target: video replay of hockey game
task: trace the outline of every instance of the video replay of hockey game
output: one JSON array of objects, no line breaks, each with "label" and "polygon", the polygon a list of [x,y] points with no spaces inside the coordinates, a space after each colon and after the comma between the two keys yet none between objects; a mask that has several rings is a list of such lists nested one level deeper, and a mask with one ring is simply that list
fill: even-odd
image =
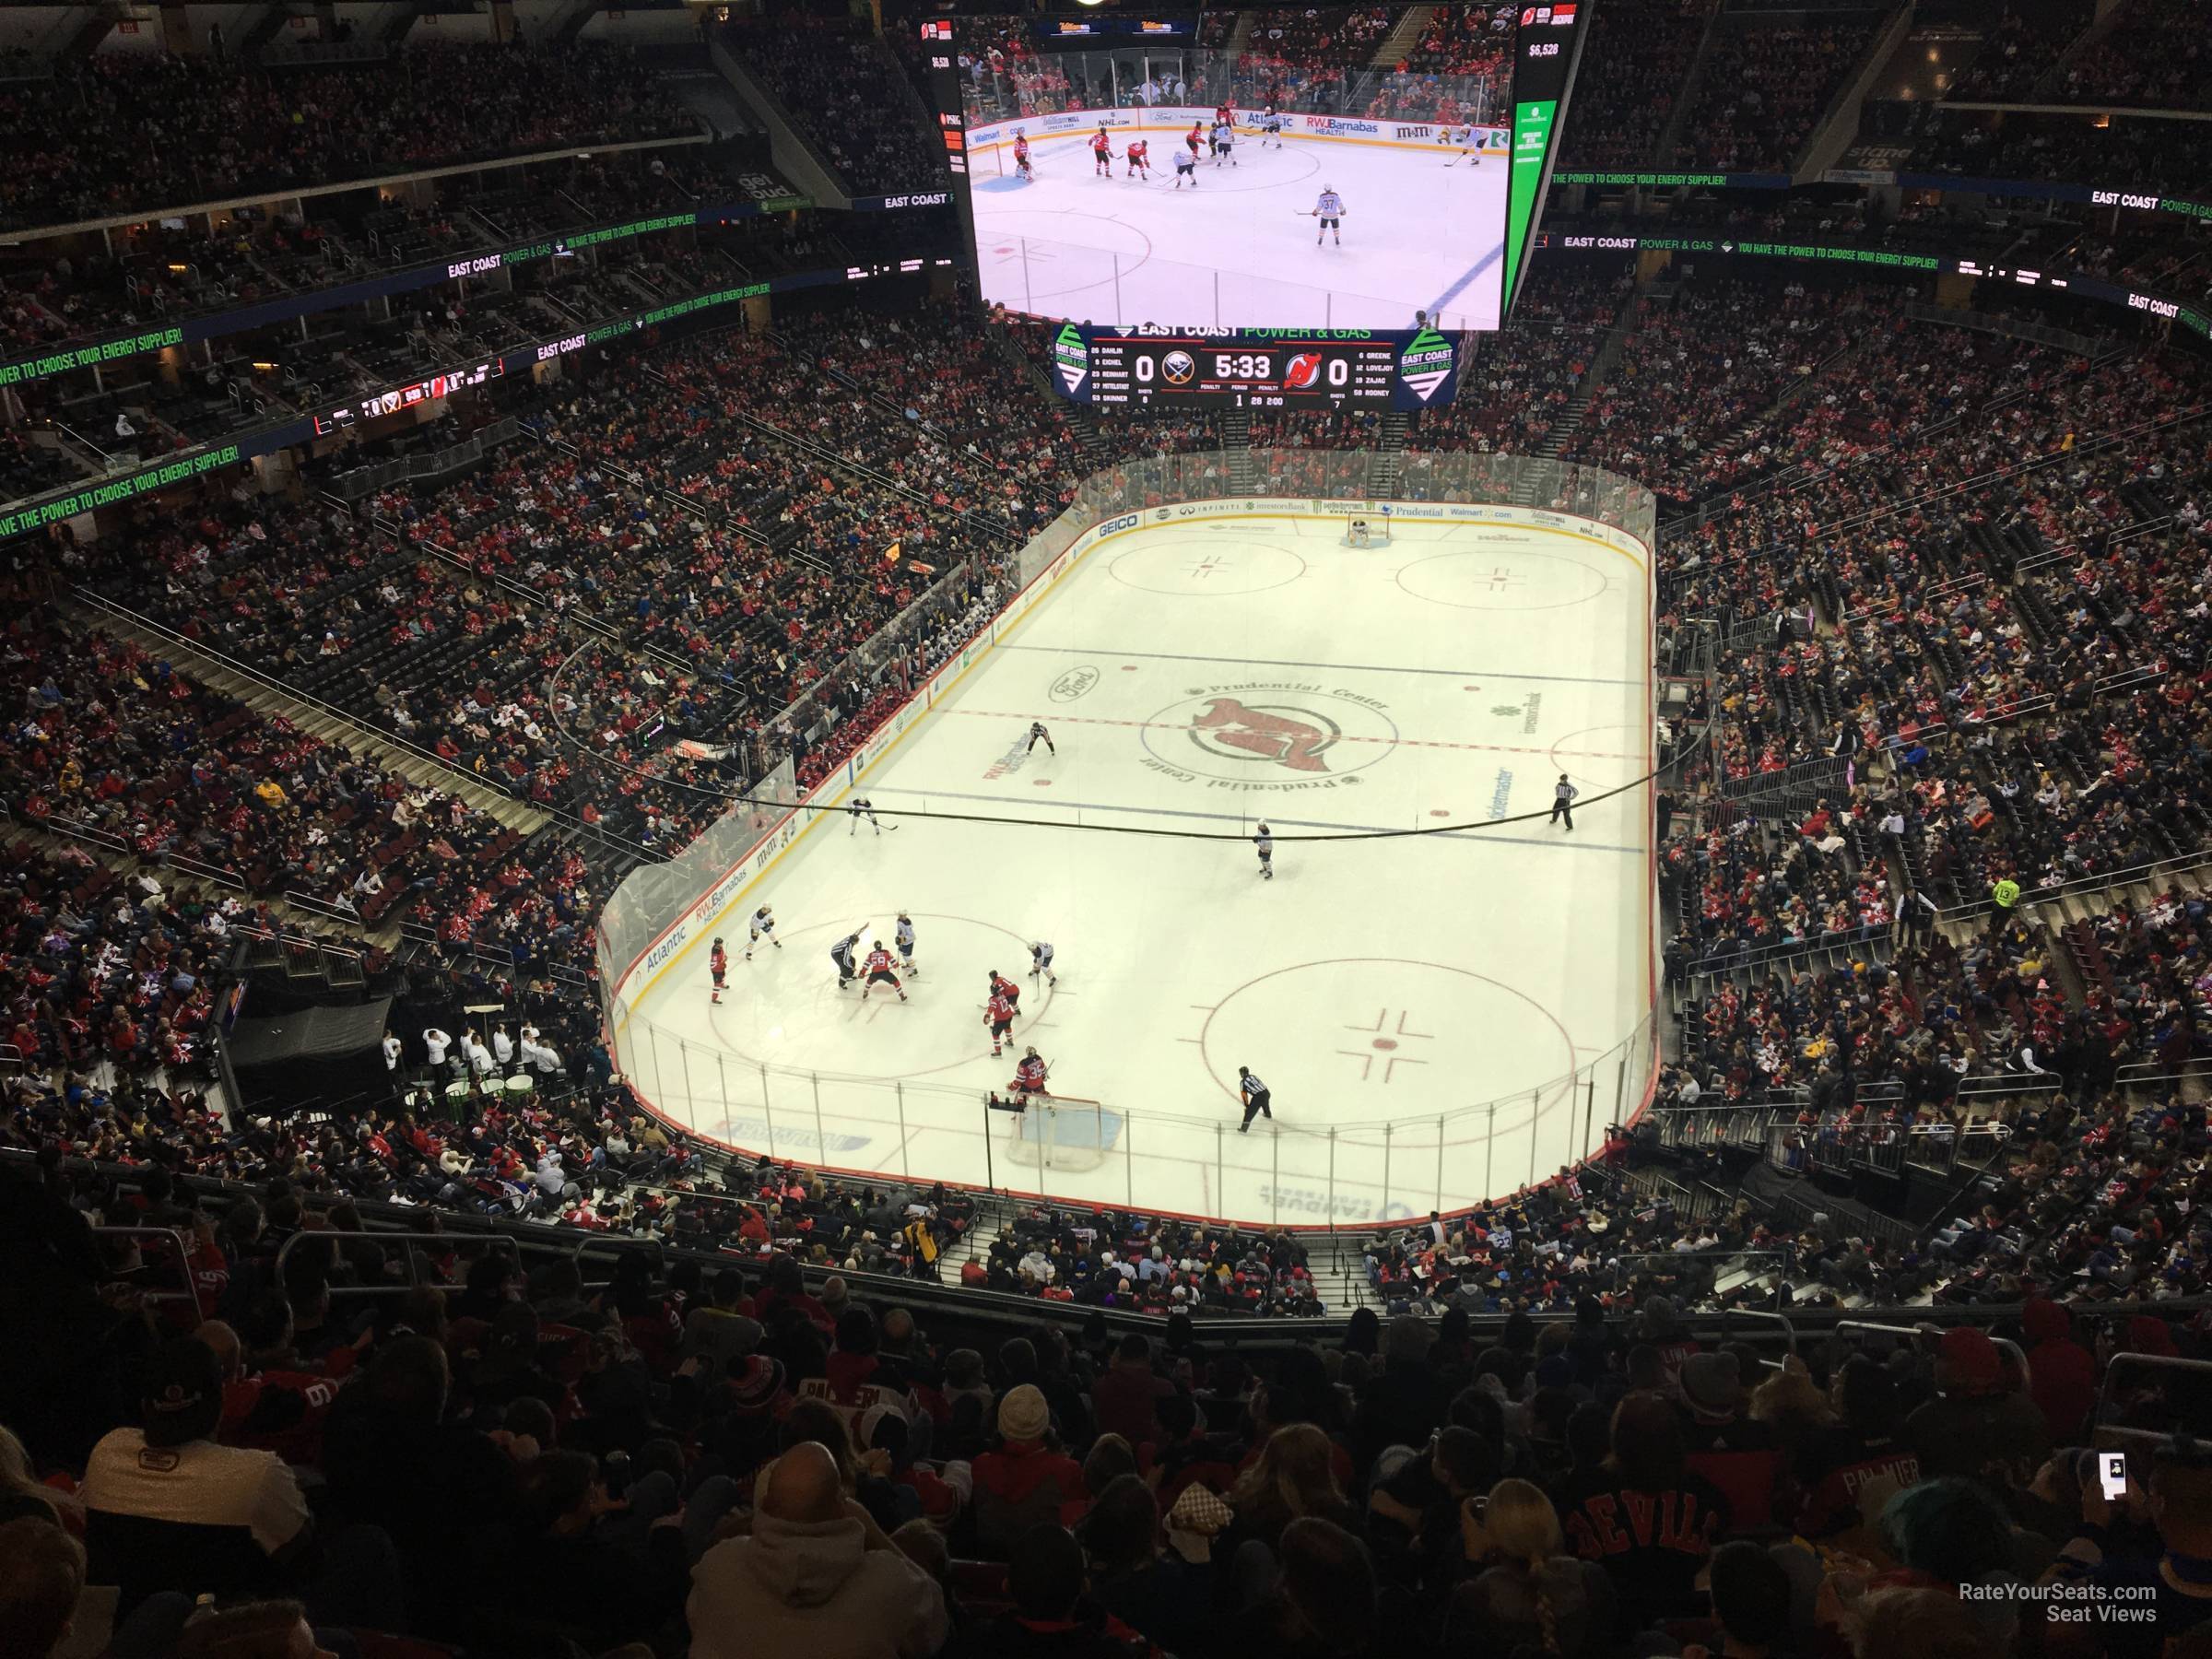
[{"label": "video replay of hockey game", "polygon": [[981,296],[1011,311],[1057,322],[1252,328],[1410,328],[1418,312],[1450,332],[1499,328],[1505,293],[1516,32],[1524,7],[1483,6],[1336,7],[1147,16],[1132,10],[949,19],[923,26],[956,182],[966,184]]}]

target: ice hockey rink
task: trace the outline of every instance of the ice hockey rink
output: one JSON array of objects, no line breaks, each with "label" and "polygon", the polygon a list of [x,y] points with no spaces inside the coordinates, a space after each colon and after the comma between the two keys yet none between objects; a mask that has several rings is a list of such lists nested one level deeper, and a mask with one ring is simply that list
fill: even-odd
[{"label": "ice hockey rink", "polygon": [[[1347,547],[1341,518],[1309,513],[1139,527],[1100,539],[856,780],[882,827],[824,812],[722,913],[732,969],[724,1002],[712,1005],[704,935],[664,966],[618,1022],[618,1053],[644,1097],[669,1116],[731,1145],[851,1171],[981,1184],[1254,1222],[1358,1222],[1478,1203],[1579,1159],[1641,1095],[1654,971],[1649,787],[1590,802],[1650,772],[1653,732],[1646,577],[1633,557],[1574,528],[1397,524],[1388,547]],[[887,941],[903,907],[919,935],[909,998],[838,988],[830,946],[854,929]],[[1048,1059],[1061,1112],[1018,1121],[982,1105],[1031,1044]],[[1010,1053],[994,1060],[982,1011],[991,970],[1025,985]],[[1270,1086],[1275,1115],[1240,1135],[1239,1065]],[[745,916],[772,904],[782,947],[744,959]],[[1542,821],[1562,771],[1585,797],[1571,831]],[[1275,877],[1263,879],[1250,837],[1264,818],[1276,834]],[[1057,986],[1029,978],[1030,941],[1054,944]],[[1057,752],[1026,746],[1030,720],[1045,721]]]},{"label": "ice hockey rink", "polygon": [[[1172,157],[1187,129],[1146,129],[1153,163],[1150,181],[1128,179],[1124,152],[1133,130],[1113,131],[1113,177],[1097,178],[1084,133],[1032,138],[1033,182],[1016,178],[1009,147],[999,144],[971,176],[981,288],[985,300],[1054,320],[1242,326],[1408,327],[1421,309],[1450,332],[1498,328],[1509,159],[1500,151],[1451,164],[1458,150],[1289,135],[1279,148],[1255,135],[1239,136],[1231,167],[1201,156],[1194,187],[1176,188]],[[1332,186],[1345,203],[1342,243],[1317,244],[1316,197]]]}]

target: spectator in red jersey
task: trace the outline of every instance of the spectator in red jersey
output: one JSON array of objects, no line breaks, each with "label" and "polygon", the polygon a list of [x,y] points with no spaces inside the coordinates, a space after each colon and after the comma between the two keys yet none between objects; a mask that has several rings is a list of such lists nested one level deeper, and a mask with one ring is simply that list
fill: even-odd
[{"label": "spectator in red jersey", "polygon": [[1882,1362],[1866,1354],[1853,1355],[1836,1374],[1833,1389],[1840,1423],[1833,1429],[1808,1441],[1798,1453],[1794,1472],[1804,1498],[1796,1529],[1808,1539],[1837,1539],[1838,1547],[1870,1547],[1888,1499],[1919,1481],[1920,1461],[1905,1441],[1896,1378]]},{"label": "spectator in red jersey", "polygon": [[1158,1439],[1160,1430],[1156,1408],[1159,1400],[1174,1392],[1173,1385],[1153,1370],[1149,1340],[1140,1333],[1132,1332],[1122,1338],[1111,1365],[1091,1388],[1096,1425],[1100,1432],[1119,1434],[1133,1445],[1145,1445]]},{"label": "spectator in red jersey", "polygon": [[2048,1298],[2039,1297],[2029,1299],[2021,1312],[2025,1333],[2032,1346],[2027,1349],[2030,1397],[2044,1415],[2053,1445],[2079,1444],[2084,1426],[2096,1401],[2097,1370],[2093,1354],[2071,1337],[2072,1322],[2064,1307]]},{"label": "spectator in red jersey", "polygon": [[1653,1393],[1634,1393],[1624,1397],[1615,1410],[1606,1486],[1583,1497],[1561,1519],[1567,1540],[1580,1559],[1597,1562],[1613,1581],[1618,1608],[1614,1633],[1622,1637],[1679,1613],[1700,1611],[1693,1587],[1716,1542],[1731,1524],[1726,1500],[1710,1482],[1687,1468],[1679,1412],[1665,1397]]},{"label": "spectator in red jersey", "polygon": [[1062,1452],[1053,1433],[1050,1411],[1043,1393],[1033,1383],[1021,1383],[1009,1390],[998,1406],[997,1423],[1000,1445],[973,1459],[974,1504],[978,1547],[994,1559],[1004,1559],[1017,1538],[1030,1527],[1056,1524],[1063,1505],[1086,1497],[1080,1464]]},{"label": "spectator in red jersey", "polygon": [[1732,1525],[1740,1529],[1764,1527],[1775,1517],[1777,1502],[1787,1485],[1787,1471],[1774,1433],[1766,1423],[1747,1418],[1738,1359],[1733,1352],[1694,1353],[1684,1363],[1679,1376],[1688,1412],[1686,1467],[1718,1487],[1728,1501]]}]

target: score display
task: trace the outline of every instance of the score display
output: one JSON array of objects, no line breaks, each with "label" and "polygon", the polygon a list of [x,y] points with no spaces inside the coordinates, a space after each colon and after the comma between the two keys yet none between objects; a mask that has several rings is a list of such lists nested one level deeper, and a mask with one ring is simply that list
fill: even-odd
[{"label": "score display", "polygon": [[1127,330],[1066,324],[1053,346],[1055,379],[1069,398],[1102,408],[1217,406],[1257,409],[1357,406],[1416,409],[1449,401],[1456,377],[1456,350],[1451,340],[1430,329],[1365,332]]}]

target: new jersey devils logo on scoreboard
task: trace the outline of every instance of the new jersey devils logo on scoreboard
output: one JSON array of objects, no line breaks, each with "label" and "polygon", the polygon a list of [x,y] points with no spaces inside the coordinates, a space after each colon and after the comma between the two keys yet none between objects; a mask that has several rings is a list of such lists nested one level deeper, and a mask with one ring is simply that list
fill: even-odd
[{"label": "new jersey devils logo on scoreboard", "polygon": [[1291,357],[1285,370],[1282,383],[1286,390],[1307,390],[1318,385],[1321,377],[1323,359],[1319,353],[1300,352]]}]

